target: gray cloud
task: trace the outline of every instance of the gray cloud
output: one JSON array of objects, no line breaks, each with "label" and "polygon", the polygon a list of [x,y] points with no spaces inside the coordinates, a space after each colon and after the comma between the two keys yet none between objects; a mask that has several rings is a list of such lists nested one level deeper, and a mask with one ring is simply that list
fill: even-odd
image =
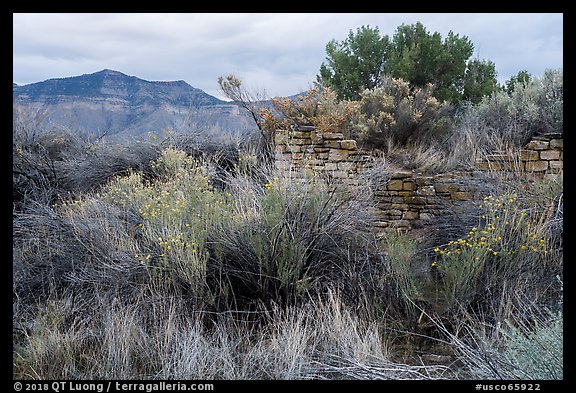
[{"label": "gray cloud", "polygon": [[494,61],[501,81],[523,69],[540,76],[546,68],[560,68],[563,60],[563,14],[360,14],[331,13],[319,14],[287,13],[283,14],[13,14],[13,79],[15,83],[26,84],[56,77],[73,76],[109,68],[150,80],[183,80],[218,97],[217,77],[233,73],[243,79],[246,85],[260,90],[265,89],[270,97],[291,95],[310,87],[325,56],[325,45],[330,39],[344,40],[349,32],[363,25],[378,26],[381,33],[392,36],[397,26],[421,21],[429,31],[438,31],[444,36],[450,31],[468,36],[475,45],[475,56]]}]

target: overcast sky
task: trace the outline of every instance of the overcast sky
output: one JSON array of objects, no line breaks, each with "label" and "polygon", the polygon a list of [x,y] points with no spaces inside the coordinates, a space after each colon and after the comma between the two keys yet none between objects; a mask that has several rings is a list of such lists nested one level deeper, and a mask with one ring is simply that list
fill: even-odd
[{"label": "overcast sky", "polygon": [[308,89],[314,82],[326,55],[325,46],[332,39],[343,41],[350,31],[364,25],[379,28],[381,34],[392,36],[398,25],[422,22],[429,32],[439,31],[444,38],[449,31],[469,37],[475,47],[474,57],[495,61],[500,83],[524,68],[538,77],[548,68],[561,68],[563,63],[563,15],[559,13],[480,14],[433,13],[429,14],[383,13],[262,13],[122,14],[47,14],[13,14],[13,82],[25,84],[56,78],[92,73],[107,68],[148,80],[162,81],[181,80],[222,99],[217,82],[218,77],[232,73],[242,79],[245,86],[253,91],[265,90],[267,97],[291,95]]}]

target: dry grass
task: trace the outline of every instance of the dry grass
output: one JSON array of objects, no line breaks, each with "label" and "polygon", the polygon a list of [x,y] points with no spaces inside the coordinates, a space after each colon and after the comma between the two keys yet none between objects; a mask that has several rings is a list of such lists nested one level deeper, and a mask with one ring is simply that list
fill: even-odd
[{"label": "dry grass", "polygon": [[334,295],[325,300],[318,300],[283,310],[277,308],[262,312],[263,322],[258,326],[226,313],[209,316],[212,323],[206,325],[204,313],[187,314],[183,305],[178,300],[169,298],[152,301],[147,296],[128,302],[112,297],[94,296],[89,305],[87,298],[69,294],[48,300],[33,320],[16,324],[14,363],[14,378],[19,379],[319,379],[430,379],[446,377],[447,368],[439,366],[413,366],[391,362],[387,356],[387,344],[382,340],[378,325],[361,320]]}]

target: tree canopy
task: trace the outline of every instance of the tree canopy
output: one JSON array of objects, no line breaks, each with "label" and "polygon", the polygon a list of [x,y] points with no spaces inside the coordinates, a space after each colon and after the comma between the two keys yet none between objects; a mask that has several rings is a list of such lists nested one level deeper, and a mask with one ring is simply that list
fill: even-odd
[{"label": "tree canopy", "polygon": [[386,75],[407,80],[412,88],[422,88],[431,82],[435,87],[435,98],[456,102],[466,99],[476,102],[480,100],[482,95],[489,94],[497,87],[494,63],[487,61],[469,60],[474,50],[474,46],[467,36],[461,36],[450,31],[444,39],[439,32],[429,33],[421,22],[411,25],[401,24],[391,38],[386,35],[381,36],[377,27],[363,26],[354,31],[350,31],[347,39],[341,42],[332,39],[326,46],[326,61],[322,63],[317,79],[320,84],[333,88],[341,99],[358,99],[363,90],[381,86],[382,77]]},{"label": "tree canopy", "polygon": [[463,91],[463,99],[475,103],[479,103],[483,97],[488,95],[497,90],[498,87],[496,78],[497,74],[495,68],[495,64],[491,61],[485,61],[476,59],[469,61],[465,73]]},{"label": "tree canopy", "polygon": [[505,82],[503,86],[501,86],[502,90],[503,90],[509,94],[511,94],[514,92],[516,85],[521,84],[521,86],[525,87],[531,82],[533,78],[529,72],[525,70],[520,70],[516,75],[511,77]]},{"label": "tree canopy", "polygon": [[326,46],[327,63],[321,65],[319,79],[323,84],[335,90],[340,98],[349,99],[357,99],[362,90],[377,87],[384,70],[384,62],[387,57],[387,52],[389,48],[389,40],[387,36],[381,37],[378,28],[371,28],[367,26],[361,26],[355,34],[350,31],[347,39],[341,42],[332,39]]}]

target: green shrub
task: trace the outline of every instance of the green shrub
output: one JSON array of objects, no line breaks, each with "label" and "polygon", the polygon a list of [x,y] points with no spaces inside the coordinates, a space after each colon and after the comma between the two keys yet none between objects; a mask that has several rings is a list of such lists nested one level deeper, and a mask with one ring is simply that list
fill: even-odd
[{"label": "green shrub", "polygon": [[536,380],[563,380],[563,315],[561,311],[556,313],[534,310],[532,305],[526,304],[518,315],[524,315],[528,313],[528,317],[518,317],[505,320],[501,325],[494,328],[491,334],[487,335],[478,328],[480,321],[475,321],[466,329],[473,332],[474,337],[469,344],[462,340],[453,338],[454,346],[460,358],[468,369],[472,379]]},{"label": "green shrub", "polygon": [[353,127],[356,136],[371,147],[388,150],[395,145],[405,146],[409,144],[417,145],[437,140],[446,135],[450,125],[450,106],[446,103],[442,103],[432,96],[433,90],[432,85],[411,90],[407,82],[402,80],[385,77],[381,87],[370,90],[366,90],[362,93],[355,112],[356,117]]},{"label": "green shrub", "polygon": [[[151,272],[154,285],[187,291],[190,297],[201,300],[206,293],[206,275],[208,255],[206,248],[206,235],[230,213],[226,208],[230,195],[215,189],[210,185],[210,178],[213,168],[208,162],[197,161],[182,151],[168,148],[150,165],[157,180],[143,184],[137,174],[118,179],[110,185],[103,197],[125,207],[127,197],[131,198],[130,207],[141,215],[141,221],[136,229],[139,237],[140,250],[134,257]],[[127,185],[131,185],[133,190],[121,191]]]},{"label": "green shrub", "polygon": [[377,257],[377,246],[367,231],[371,217],[368,209],[369,199],[363,201],[341,190],[331,190],[324,181],[313,179],[280,179],[272,172],[263,172],[247,178],[241,171],[232,172],[223,181],[226,186],[222,189],[210,186],[214,171],[210,162],[197,160],[178,150],[166,149],[150,166],[156,180],[146,182],[138,173],[115,179],[99,193],[102,200],[139,214],[141,219],[134,232],[138,247],[133,258],[149,271],[152,286],[162,291],[176,291],[207,306],[222,309],[254,307],[259,303],[291,304],[328,286],[340,288],[351,300],[366,286],[376,287],[367,279],[367,275],[384,274],[383,260]]},{"label": "green shrub", "polygon": [[563,133],[563,70],[547,70],[542,78],[535,78],[526,84],[518,83],[510,94],[503,91],[498,91],[486,97],[476,106],[469,107],[460,120],[460,125],[456,130],[455,139],[461,139],[460,135],[467,126],[471,126],[476,140],[475,148],[487,152],[498,150],[505,150],[511,147],[521,147],[529,141],[531,137],[539,134],[554,133]]},{"label": "green shrub", "polygon": [[548,283],[562,270],[556,243],[549,228],[544,224],[547,211],[539,211],[528,205],[522,206],[517,193],[507,193],[497,197],[489,196],[484,199],[478,225],[470,229],[466,237],[451,241],[447,245],[433,249],[440,258],[431,265],[441,273],[446,299],[450,305],[466,305],[487,301],[496,294],[500,293],[504,284],[509,284],[515,291],[528,291],[536,296],[541,288],[543,293],[550,289]]},{"label": "green shrub", "polygon": [[[316,179],[299,180],[287,178],[282,179],[269,175],[265,184],[257,184],[245,178],[237,177],[230,180],[233,199],[231,203],[231,220],[219,225],[209,236],[208,242],[211,246],[212,277],[219,279],[226,296],[221,298],[228,303],[249,307],[257,302],[287,304],[296,302],[328,285],[340,288],[349,296],[360,288],[354,286],[369,285],[362,276],[366,269],[377,275],[379,267],[371,263],[360,263],[368,257],[364,253],[350,252],[357,247],[367,253],[375,252],[369,238],[361,237],[367,223],[363,220],[368,216],[363,205],[356,203],[343,193],[329,189],[325,183]],[[349,282],[350,276],[356,276],[359,281]]]}]

